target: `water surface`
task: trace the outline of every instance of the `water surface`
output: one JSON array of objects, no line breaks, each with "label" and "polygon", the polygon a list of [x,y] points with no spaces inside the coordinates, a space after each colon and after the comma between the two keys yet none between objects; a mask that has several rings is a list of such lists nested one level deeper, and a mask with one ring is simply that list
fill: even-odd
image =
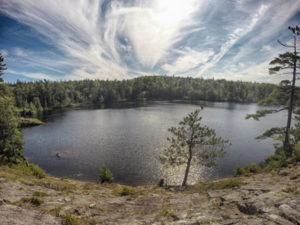
[{"label": "water surface", "polygon": [[[114,109],[82,109],[50,114],[46,118],[48,122],[41,126],[23,129],[23,135],[26,149],[25,154],[30,161],[37,164],[51,174],[58,176],[65,176],[87,180],[94,180],[98,178],[99,168],[105,165],[112,171],[117,182],[128,184],[144,184],[157,182],[160,175],[156,158],[157,152],[167,144],[166,138],[169,134],[167,130],[171,126],[177,125],[180,120],[190,112],[200,107],[196,104],[157,102],[147,104],[146,106]],[[261,121],[245,120],[246,114],[253,113],[262,107],[255,104],[211,103],[206,102],[202,114],[204,124],[216,130],[217,135],[230,140],[231,145],[226,148],[227,155],[219,161],[218,167],[200,175],[205,176],[209,174],[214,177],[222,177],[231,175],[234,168],[245,165],[251,162],[260,162],[274,151],[271,139],[258,142],[255,137],[263,133],[267,128],[284,125],[285,111],[265,117]],[[61,158],[54,157],[58,151],[62,154]]]}]

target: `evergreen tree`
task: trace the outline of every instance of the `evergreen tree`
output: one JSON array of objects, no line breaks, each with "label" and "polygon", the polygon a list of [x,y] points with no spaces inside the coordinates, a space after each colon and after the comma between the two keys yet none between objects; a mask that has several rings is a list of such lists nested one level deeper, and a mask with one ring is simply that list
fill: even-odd
[{"label": "evergreen tree", "polygon": [[0,52],[0,84],[2,81],[3,83],[3,78],[1,78],[2,74],[3,76],[3,71],[7,69],[6,68],[5,66],[7,66],[2,62],[4,62],[4,58],[2,56]]},{"label": "evergreen tree", "polygon": [[[279,41],[278,42],[282,45],[287,48],[292,48],[292,51],[281,54],[273,60],[269,64],[274,67],[269,68],[269,72],[271,75],[281,73],[286,70],[291,71],[283,74],[291,75],[291,80],[285,80],[281,81],[278,91],[272,93],[272,95],[280,94],[280,96],[284,98],[288,95],[288,106],[281,109],[275,110],[262,110],[258,111],[254,114],[247,115],[246,119],[251,118],[258,120],[259,117],[264,116],[271,113],[275,113],[287,109],[288,113],[287,123],[285,128],[272,128],[268,130],[262,135],[257,138],[261,138],[270,137],[276,135],[284,135],[283,147],[285,154],[288,158],[292,153],[292,147],[290,141],[290,133],[292,117],[295,104],[296,92],[297,87],[296,86],[297,72],[297,70],[300,66],[299,60],[300,60],[299,52],[297,52],[297,38],[300,34],[300,29],[297,25],[296,27],[289,27],[288,29],[292,31],[293,35],[293,44],[291,45],[284,44]],[[284,129],[284,133],[282,132]]]},{"label": "evergreen tree", "polygon": [[200,110],[196,110],[189,114],[180,122],[178,127],[171,127],[169,130],[173,136],[168,138],[169,145],[168,148],[164,149],[160,156],[161,163],[172,166],[186,165],[184,177],[182,184],[182,186],[186,186],[190,168],[193,162],[197,163],[204,166],[211,167],[216,165],[215,159],[224,155],[224,148],[228,141],[216,136],[215,130],[211,129],[206,126],[201,124],[200,122],[202,118],[200,115]]},{"label": "evergreen tree", "polygon": [[[18,128],[18,114],[16,109],[14,106],[13,98],[11,97],[9,89],[5,84],[0,83],[0,162],[8,162],[17,163],[20,161],[26,160],[25,159],[22,153],[24,149],[23,142],[20,131]],[[2,71],[6,69],[3,63],[4,59],[0,54],[0,76],[4,73]],[[0,77],[1,83],[4,80]]]}]

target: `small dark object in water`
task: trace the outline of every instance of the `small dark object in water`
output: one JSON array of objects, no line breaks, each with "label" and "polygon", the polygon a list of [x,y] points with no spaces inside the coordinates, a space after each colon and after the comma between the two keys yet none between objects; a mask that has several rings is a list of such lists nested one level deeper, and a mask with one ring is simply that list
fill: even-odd
[{"label": "small dark object in water", "polygon": [[57,158],[60,158],[61,157],[61,153],[57,152],[56,155]]},{"label": "small dark object in water", "polygon": [[160,179],[159,184],[158,183],[159,187],[163,187],[164,185],[164,179]]}]

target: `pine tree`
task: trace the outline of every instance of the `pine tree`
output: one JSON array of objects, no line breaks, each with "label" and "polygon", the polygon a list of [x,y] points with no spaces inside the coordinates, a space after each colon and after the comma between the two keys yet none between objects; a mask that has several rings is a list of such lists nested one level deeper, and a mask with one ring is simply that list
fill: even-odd
[{"label": "pine tree", "polygon": [[206,126],[201,124],[202,117],[200,115],[200,109],[190,113],[180,122],[178,127],[172,127],[168,130],[174,135],[172,137],[168,137],[169,144],[168,148],[164,149],[160,156],[161,163],[172,166],[186,165],[184,177],[182,184],[182,186],[186,186],[190,168],[193,162],[196,162],[201,165],[209,167],[217,165],[215,159],[224,155],[224,148],[228,141],[216,136],[215,130],[211,129]]},{"label": "pine tree", "polygon": [[[292,152],[292,148],[290,145],[290,133],[292,117],[294,108],[296,92],[297,87],[295,85],[297,77],[297,70],[300,66],[299,59],[300,61],[300,56],[298,56],[299,52],[297,50],[297,38],[300,34],[300,29],[297,25],[296,27],[289,27],[288,29],[292,31],[293,35],[293,44],[291,45],[283,44],[282,42],[278,41],[281,45],[287,48],[292,48],[292,51],[281,54],[270,62],[271,68],[269,68],[269,72],[272,76],[272,74],[282,74],[282,71],[289,71],[284,73],[285,74],[291,75],[291,81],[287,80],[281,81],[280,91],[286,93],[283,95],[289,95],[289,99],[288,106],[278,110],[264,110],[258,111],[254,114],[247,115],[246,119],[251,118],[258,120],[258,118],[267,114],[274,113],[287,109],[288,113],[287,123],[284,129],[280,128],[272,128],[268,130],[262,135],[258,138],[263,138],[268,136],[270,137],[276,135],[284,135],[283,148],[286,156],[291,156]],[[281,132],[284,130],[284,133]]]},{"label": "pine tree", "polygon": [[3,83],[3,78],[1,78],[2,74],[3,76],[3,71],[6,70],[6,66],[5,68],[6,64],[2,63],[4,62],[4,58],[2,56],[0,52],[0,84],[2,81]]},{"label": "pine tree", "polygon": [[[8,87],[4,84],[0,82],[0,162],[8,162],[17,163],[26,160],[22,153],[24,149],[23,142],[20,131],[18,127],[18,114],[16,109],[13,103],[13,99],[10,92]],[[3,71],[6,70],[3,58],[0,53],[0,76],[3,76]],[[0,81],[3,82],[3,79],[0,77]]]}]

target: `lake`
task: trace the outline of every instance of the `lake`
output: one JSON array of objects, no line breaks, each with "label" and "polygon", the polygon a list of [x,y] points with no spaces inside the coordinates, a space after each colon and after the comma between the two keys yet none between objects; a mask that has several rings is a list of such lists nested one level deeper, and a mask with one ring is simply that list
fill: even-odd
[{"label": "lake", "polygon": [[[259,122],[252,119],[245,120],[246,114],[253,113],[257,110],[267,108],[252,104],[220,103],[201,102],[197,104],[158,102],[152,102],[142,106],[99,109],[75,109],[52,113],[45,116],[46,124],[41,126],[22,129],[26,149],[25,154],[29,161],[38,165],[50,174],[57,176],[67,176],[73,178],[85,180],[97,180],[100,168],[105,165],[113,172],[116,182],[134,185],[156,183],[162,175],[157,158],[157,153],[167,145],[166,137],[169,136],[168,127],[177,125],[180,120],[190,112],[202,105],[205,106],[201,113],[204,124],[216,130],[217,135],[230,140],[231,145],[226,148],[227,155],[218,161],[218,167],[211,169],[197,168],[191,177],[190,182],[200,179],[223,177],[232,175],[234,168],[254,162],[260,162],[274,152],[273,141],[269,139],[258,141],[254,138],[263,133],[266,129],[276,126],[283,126],[286,119],[286,111],[264,117]],[[182,175],[175,172],[176,176],[175,180],[182,179]],[[58,151],[62,154],[61,159],[55,156]]]}]

